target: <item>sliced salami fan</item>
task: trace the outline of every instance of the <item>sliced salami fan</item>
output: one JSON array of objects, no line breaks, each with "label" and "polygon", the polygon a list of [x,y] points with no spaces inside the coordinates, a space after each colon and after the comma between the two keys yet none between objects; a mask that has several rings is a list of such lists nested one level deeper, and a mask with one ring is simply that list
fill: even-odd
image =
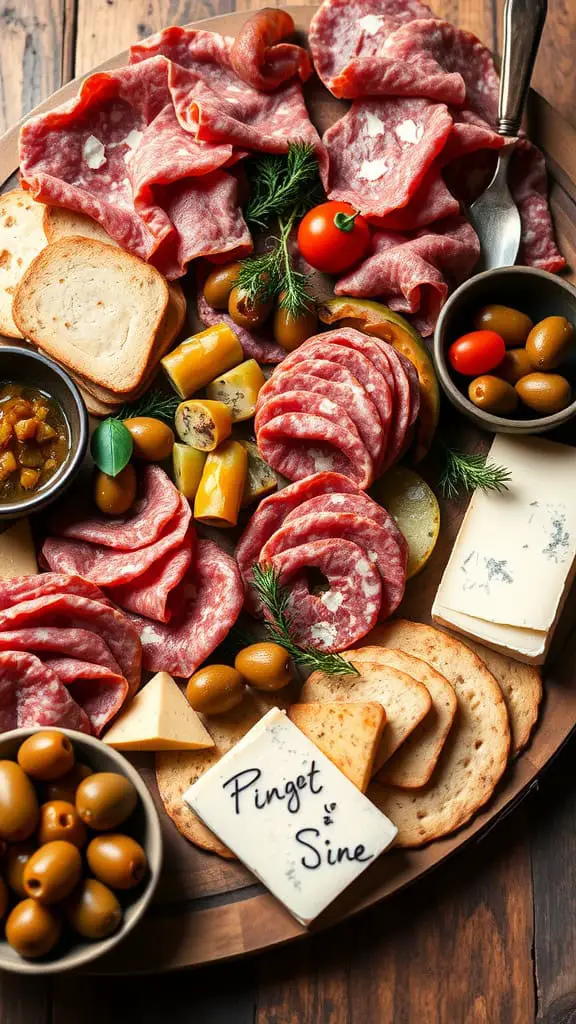
[{"label": "sliced salami fan", "polygon": [[96,664],[107,669],[110,673],[121,675],[121,670],[108,645],[101,636],[86,629],[79,628],[51,627],[38,627],[0,632],[0,651],[11,650],[27,651],[36,654],[44,661],[56,656],[68,656],[73,651],[74,657],[86,662]]},{"label": "sliced salami fan", "polygon": [[336,493],[319,495],[304,502],[285,517],[284,522],[286,524],[296,519],[320,513],[333,512],[337,514],[348,513],[357,514],[373,521],[378,525],[389,531],[396,541],[401,551],[407,556],[408,552],[406,540],[391,515],[366,494],[351,494]]},{"label": "sliced salami fan", "polygon": [[63,685],[65,685],[78,705],[84,710],[90,722],[91,728],[96,736],[100,735],[104,727],[119,711],[127,697],[129,688],[126,679],[121,675],[112,672],[107,668],[98,664],[94,664],[72,657],[62,657],[60,658],[43,658],[44,663],[56,674]]},{"label": "sliced salami fan", "polygon": [[128,583],[113,589],[114,600],[123,610],[132,612],[160,622],[168,622],[179,607],[179,595],[177,589],[191,566],[193,558],[193,548],[189,534],[179,547],[169,551],[158,559],[145,573]]},{"label": "sliced salami fan", "polygon": [[[344,650],[344,638],[354,636],[358,639],[364,636],[378,619],[381,604],[382,582],[378,572],[358,545],[342,538],[335,540],[326,539],[302,544],[284,551],[272,558],[272,565],[280,574],[280,584],[287,589],[289,596],[288,611],[300,644],[328,651]],[[329,585],[322,593],[316,594],[309,591],[307,571],[312,568],[322,573]]]},{"label": "sliced salami fan", "polygon": [[90,723],[86,713],[76,702],[55,673],[32,654],[16,651],[5,651],[0,653],[0,688],[2,695],[2,703],[0,711],[0,733],[17,728],[48,727],[62,727],[86,733],[91,733]]},{"label": "sliced salami fan", "polygon": [[356,431],[356,437],[349,431],[325,419],[302,411],[279,415],[262,426],[257,435],[258,446],[264,459],[274,469],[291,480],[297,480],[327,469],[348,476],[362,489],[369,487],[374,479],[374,466]]}]

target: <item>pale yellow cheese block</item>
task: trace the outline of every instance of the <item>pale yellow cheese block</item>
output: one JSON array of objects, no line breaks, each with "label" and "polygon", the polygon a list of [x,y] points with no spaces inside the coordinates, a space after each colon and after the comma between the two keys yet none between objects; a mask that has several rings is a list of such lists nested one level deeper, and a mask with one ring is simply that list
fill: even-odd
[{"label": "pale yellow cheese block", "polygon": [[288,711],[288,717],[362,792],[366,790],[373,772],[374,761],[386,721],[386,712],[380,702],[334,702],[325,703],[293,704]]},{"label": "pale yellow cheese block", "polygon": [[106,743],[118,750],[145,750],[154,751],[177,750],[202,750],[214,747],[214,742],[195,711],[191,708],[179,687],[167,672],[159,672],[149,681],[120,714],[103,738]]},{"label": "pale yellow cheese block", "polygon": [[38,573],[38,568],[35,550],[28,519],[22,518],[0,533],[0,578],[5,579],[18,576],[34,575]]}]

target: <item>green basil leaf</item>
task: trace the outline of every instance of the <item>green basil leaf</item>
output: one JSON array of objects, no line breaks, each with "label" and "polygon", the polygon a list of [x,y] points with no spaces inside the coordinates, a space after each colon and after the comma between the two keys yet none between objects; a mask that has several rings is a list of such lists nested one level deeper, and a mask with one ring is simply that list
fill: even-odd
[{"label": "green basil leaf", "polygon": [[121,421],[110,418],[101,422],[92,435],[91,446],[91,452],[92,458],[97,468],[111,477],[115,477],[123,470],[130,460],[133,449],[133,440],[131,434]]}]

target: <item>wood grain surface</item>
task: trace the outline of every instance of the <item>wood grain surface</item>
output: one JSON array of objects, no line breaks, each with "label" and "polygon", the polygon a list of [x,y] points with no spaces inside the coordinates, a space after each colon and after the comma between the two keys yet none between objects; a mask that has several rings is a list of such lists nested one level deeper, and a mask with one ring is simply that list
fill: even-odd
[{"label": "wood grain surface", "polygon": [[[576,743],[571,742],[542,779],[539,790],[478,846],[472,844],[454,860],[399,896],[328,932],[257,958],[163,977],[128,979],[67,976],[46,982],[6,975],[0,976],[0,1024],[86,1024],[127,1021],[214,1024],[356,1024],[530,1024],[567,1024],[576,1020],[576,804],[573,788],[576,764]],[[163,26],[262,5],[245,0],[213,0],[7,0],[0,8],[0,130],[4,130],[62,83]],[[559,129],[553,133],[561,168],[576,162],[573,132],[576,128],[576,83],[572,53],[576,30],[576,0],[562,0],[551,6],[535,82],[546,103],[537,102],[533,113],[547,129],[555,118]],[[437,12],[480,35],[491,46],[498,39],[498,0],[444,0],[434,5]],[[554,202],[559,209],[571,209],[569,173],[564,188],[556,186]],[[576,237],[566,239],[576,253]]]}]

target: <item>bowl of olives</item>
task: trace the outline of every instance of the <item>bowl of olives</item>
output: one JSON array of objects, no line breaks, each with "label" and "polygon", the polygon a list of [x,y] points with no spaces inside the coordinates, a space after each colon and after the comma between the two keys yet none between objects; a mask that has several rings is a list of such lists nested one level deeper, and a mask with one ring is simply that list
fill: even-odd
[{"label": "bowl of olives", "polygon": [[576,416],[576,289],[568,282],[545,271],[517,266],[492,270],[476,275],[457,289],[444,306],[437,323],[434,340],[434,357],[441,386],[453,405],[480,427],[496,432],[527,434],[543,433],[561,425]]},{"label": "bowl of olives", "polygon": [[0,736],[0,913],[4,935],[0,945],[0,968],[18,973],[43,974],[61,972],[87,964],[110,950],[133,929],[150,903],[159,878],[162,856],[160,822],[151,796],[137,772],[121,754],[94,738],[65,729],[17,729]]}]

